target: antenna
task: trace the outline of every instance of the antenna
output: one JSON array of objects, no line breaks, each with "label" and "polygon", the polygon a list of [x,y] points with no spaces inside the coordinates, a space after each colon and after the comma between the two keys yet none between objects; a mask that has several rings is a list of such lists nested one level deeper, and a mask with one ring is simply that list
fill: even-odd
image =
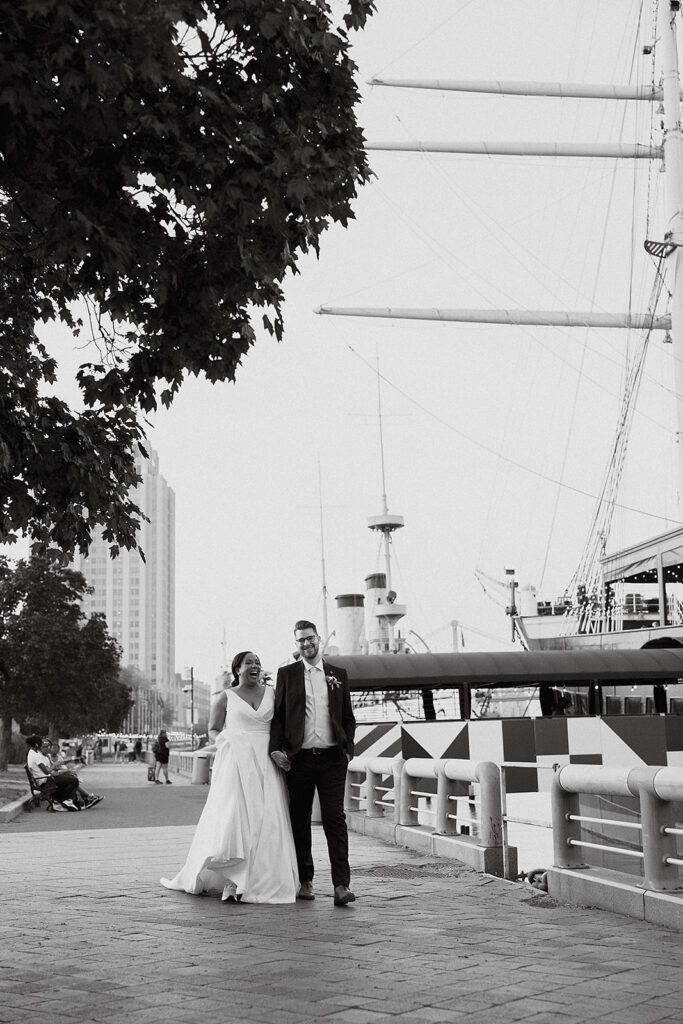
[{"label": "antenna", "polygon": [[386,479],[383,434],[383,424],[381,400],[381,378],[378,354],[376,358],[377,370],[377,384],[379,431],[382,489],[382,515],[370,517],[368,521],[368,528],[382,533],[384,541],[386,584],[386,590],[390,591],[392,586],[391,575],[391,534],[404,526],[404,520],[402,516],[388,514],[388,505],[386,491]]},{"label": "antenna", "polygon": [[321,559],[322,583],[322,599],[323,623],[322,636],[327,640],[329,636],[327,600],[326,571],[324,545],[324,530],[323,509],[322,490],[321,469],[320,458],[318,458],[319,503],[320,527]]},{"label": "antenna", "polygon": [[389,514],[386,490],[386,479],[383,434],[383,424],[381,400],[381,378],[378,354],[376,358],[377,370],[377,388],[382,489],[382,514],[368,518],[368,528],[383,535],[385,562],[385,573],[384,590],[383,601],[375,607],[375,615],[387,632],[389,640],[389,650],[394,651],[394,624],[407,613],[405,606],[395,604],[396,594],[392,591],[391,570],[391,534],[404,526],[403,516]]},{"label": "antenna", "polygon": [[[381,469],[382,487],[382,510],[385,514],[388,513],[388,508],[386,492],[386,484],[385,463],[383,437],[383,426],[381,396],[381,378],[379,366],[379,355],[376,353],[378,415]],[[387,587],[391,586],[389,566],[387,566]]]}]

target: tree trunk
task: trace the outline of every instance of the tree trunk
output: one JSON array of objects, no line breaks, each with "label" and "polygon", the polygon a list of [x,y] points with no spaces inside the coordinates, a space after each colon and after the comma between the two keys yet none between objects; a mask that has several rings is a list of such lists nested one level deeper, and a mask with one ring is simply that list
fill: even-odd
[{"label": "tree trunk", "polygon": [[12,722],[12,716],[8,714],[6,715],[0,715],[0,771],[7,771],[11,748]]},{"label": "tree trunk", "polygon": [[426,721],[435,721],[437,716],[435,710],[433,692],[430,688],[423,688],[421,692],[422,698],[424,716]]}]

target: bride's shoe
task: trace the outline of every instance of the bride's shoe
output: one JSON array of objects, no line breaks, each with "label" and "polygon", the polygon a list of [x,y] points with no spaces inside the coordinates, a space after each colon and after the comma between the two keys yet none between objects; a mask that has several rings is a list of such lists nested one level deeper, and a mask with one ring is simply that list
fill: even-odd
[{"label": "bride's shoe", "polygon": [[236,902],[236,885],[234,882],[230,882],[225,885],[223,890],[222,897],[222,902]]}]

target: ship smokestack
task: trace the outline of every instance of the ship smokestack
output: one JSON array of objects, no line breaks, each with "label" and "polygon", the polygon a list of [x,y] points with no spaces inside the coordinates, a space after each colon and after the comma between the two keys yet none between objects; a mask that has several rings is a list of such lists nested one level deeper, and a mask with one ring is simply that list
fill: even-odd
[{"label": "ship smokestack", "polygon": [[365,578],[366,588],[365,622],[368,647],[368,653],[384,653],[388,651],[390,638],[388,628],[376,615],[376,608],[386,604],[387,587],[385,573],[373,573]]},{"label": "ship smokestack", "polygon": [[336,636],[339,655],[356,655],[366,653],[365,626],[365,596],[361,594],[340,594],[335,597],[337,606],[336,623]]}]

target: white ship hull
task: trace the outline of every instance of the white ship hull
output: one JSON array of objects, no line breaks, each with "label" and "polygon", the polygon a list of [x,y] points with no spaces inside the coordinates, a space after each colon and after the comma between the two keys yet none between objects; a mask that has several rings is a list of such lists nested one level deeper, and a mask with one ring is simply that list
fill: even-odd
[{"label": "white ship hull", "polygon": [[637,649],[654,640],[675,639],[683,646],[683,625],[651,626],[580,634],[575,632],[579,618],[575,615],[565,616],[519,616],[515,618],[515,623],[529,650],[573,650],[594,648],[607,649]]}]

